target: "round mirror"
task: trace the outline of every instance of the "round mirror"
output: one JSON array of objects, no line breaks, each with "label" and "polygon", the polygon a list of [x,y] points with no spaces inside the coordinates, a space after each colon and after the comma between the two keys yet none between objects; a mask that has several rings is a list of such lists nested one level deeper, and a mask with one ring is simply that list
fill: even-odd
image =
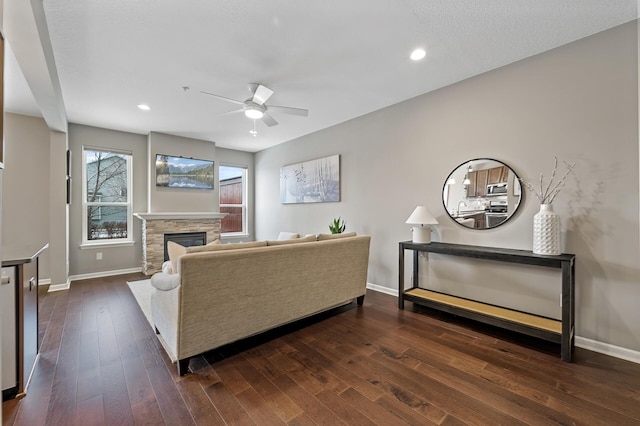
[{"label": "round mirror", "polygon": [[446,179],[443,188],[443,202],[445,209],[451,218],[462,226],[473,229],[487,229],[494,228],[508,221],[516,212],[520,204],[522,193],[520,182],[514,171],[507,165],[497,160],[485,158],[479,158],[465,162],[457,167]]}]

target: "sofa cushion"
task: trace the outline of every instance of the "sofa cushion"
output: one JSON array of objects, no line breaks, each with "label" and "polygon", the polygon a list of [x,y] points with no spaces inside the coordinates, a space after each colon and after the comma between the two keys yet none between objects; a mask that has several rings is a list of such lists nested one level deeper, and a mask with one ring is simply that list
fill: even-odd
[{"label": "sofa cushion", "polygon": [[158,273],[151,276],[151,285],[157,289],[163,291],[168,291],[173,289],[179,286],[180,282],[180,275],[176,274]]},{"label": "sofa cushion", "polygon": [[257,241],[253,242],[237,243],[223,244],[215,245],[210,247],[208,251],[230,250],[239,249],[259,247],[263,247],[267,245],[266,241]]},{"label": "sofa cushion", "polygon": [[285,232],[280,232],[277,238],[278,241],[286,240],[295,239],[299,238],[301,236],[297,233]]},{"label": "sofa cushion", "polygon": [[186,254],[186,247],[172,241],[167,241],[167,249],[172,269],[174,273],[178,271],[177,263],[180,256]]},{"label": "sofa cushion", "polygon": [[208,251],[213,247],[221,245],[221,241],[217,239],[205,245],[197,246],[191,246],[186,248],[186,253],[194,253],[199,252]]},{"label": "sofa cushion", "polygon": [[314,235],[309,235],[309,236],[302,238],[297,238],[286,240],[268,240],[267,243],[268,246],[282,245],[293,244],[309,242],[315,242],[316,240],[316,236]]},{"label": "sofa cushion", "polygon": [[357,232],[347,232],[349,233],[328,234],[318,234],[318,236],[317,240],[319,241],[335,239],[340,238],[344,238],[357,236]]}]

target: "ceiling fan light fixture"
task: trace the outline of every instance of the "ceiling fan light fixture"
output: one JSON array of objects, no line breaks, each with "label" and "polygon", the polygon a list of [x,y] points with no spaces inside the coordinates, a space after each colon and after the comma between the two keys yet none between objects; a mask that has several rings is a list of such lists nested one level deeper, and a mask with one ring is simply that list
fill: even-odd
[{"label": "ceiling fan light fixture", "polygon": [[260,119],[263,117],[264,113],[260,109],[249,107],[247,107],[244,112],[246,117],[253,119]]},{"label": "ceiling fan light fixture", "polygon": [[413,50],[410,56],[411,60],[416,61],[418,61],[422,59],[426,56],[426,52],[425,50],[421,48],[416,48],[418,49]]}]

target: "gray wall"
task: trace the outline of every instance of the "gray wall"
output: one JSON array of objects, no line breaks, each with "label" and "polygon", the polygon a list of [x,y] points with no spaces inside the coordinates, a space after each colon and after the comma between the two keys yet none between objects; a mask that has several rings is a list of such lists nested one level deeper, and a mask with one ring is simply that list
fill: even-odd
[{"label": "gray wall", "polygon": [[68,134],[50,130],[49,145],[49,164],[50,170],[49,185],[49,247],[48,252],[50,263],[50,289],[68,286],[69,268],[69,206],[67,202],[67,189],[66,185],[67,165]]},{"label": "gray wall", "polygon": [[[249,208],[247,213],[248,236],[224,237],[225,240],[246,241],[253,239],[253,219],[254,213],[253,200],[254,184],[253,180],[254,158],[253,153],[217,148],[213,142],[193,139],[153,132],[149,133],[149,159],[148,163],[149,189],[149,212],[219,212],[219,188],[217,182],[219,175],[219,168],[221,164],[247,167]],[[155,186],[155,160],[156,154],[164,154],[178,156],[189,157],[214,161],[216,183],[213,191],[208,190],[165,188]]]},{"label": "gray wall", "polygon": [[[69,124],[69,147],[72,152],[73,201],[69,210],[69,249],[70,275],[93,274],[108,271],[117,271],[141,267],[142,257],[141,221],[133,217],[133,237],[135,244],[131,246],[121,246],[82,248],[82,203],[82,146],[88,146],[132,151],[133,155],[133,213],[147,211],[147,136],[75,124]],[[103,260],[97,260],[96,255],[100,251],[103,255]]]},{"label": "gray wall", "polygon": [[214,142],[193,139],[159,133],[151,132],[148,137],[149,156],[148,163],[149,189],[148,212],[218,212],[219,200],[217,184],[212,192],[211,190],[159,187],[155,186],[155,164],[156,154],[162,154],[195,158],[215,161],[216,149]]},{"label": "gray wall", "polygon": [[[50,131],[42,118],[9,113],[5,113],[4,131],[5,145],[4,160],[5,164],[2,201],[3,214],[2,227],[2,245],[24,246],[43,245],[49,242],[49,229]],[[40,258],[40,279],[49,279],[50,255],[46,250]]]},{"label": "gray wall", "polygon": [[[69,146],[73,153],[73,195],[74,201],[70,209],[69,241],[70,275],[100,274],[101,272],[124,271],[141,267],[142,259],[142,251],[141,220],[133,218],[135,246],[113,247],[81,248],[81,154],[83,145],[133,151],[134,213],[149,212],[217,212],[219,208],[219,200],[217,184],[215,190],[194,190],[159,188],[155,186],[155,154],[165,154],[211,160],[215,160],[216,172],[220,164],[247,166],[250,181],[248,190],[250,199],[253,199],[253,180],[254,154],[226,149],[216,149],[215,144],[211,142],[152,132],[147,136],[75,124],[69,124]],[[250,208],[248,218],[250,235],[240,240],[252,240],[253,220],[253,207]],[[102,252],[103,260],[96,260],[96,252]]]},{"label": "gray wall", "polygon": [[[256,239],[274,238],[282,230],[304,233],[325,232],[331,219],[341,215],[347,222],[347,229],[372,236],[369,282],[392,291],[397,289],[397,241],[411,239],[410,226],[404,223],[417,204],[425,204],[440,222],[433,240],[459,243],[527,249],[532,247],[532,219],[540,203],[528,193],[516,217],[498,229],[481,231],[463,229],[446,216],[440,196],[445,178],[460,162],[477,157],[493,157],[506,163],[522,177],[536,178],[542,172],[549,176],[554,156],[576,163],[575,173],[553,205],[562,218],[564,249],[577,254],[577,334],[585,338],[638,351],[640,347],[637,325],[640,321],[639,242],[638,64],[638,33],[633,22],[559,48],[256,154]],[[555,272],[498,266],[493,268],[460,259],[454,265],[466,272],[462,286],[439,281],[444,259],[433,259],[434,267],[423,278],[456,292],[507,305],[533,305],[533,309],[558,316],[559,276]],[[334,154],[341,154],[341,203],[279,205],[279,170],[283,165]],[[523,289],[516,287],[520,280],[524,280]]]}]

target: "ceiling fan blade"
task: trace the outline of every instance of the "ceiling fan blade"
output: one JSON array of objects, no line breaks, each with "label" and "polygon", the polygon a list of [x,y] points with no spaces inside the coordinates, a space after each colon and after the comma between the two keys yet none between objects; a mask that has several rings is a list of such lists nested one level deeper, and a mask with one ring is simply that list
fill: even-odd
[{"label": "ceiling fan blade", "polygon": [[218,95],[204,91],[201,91],[201,93],[208,95],[227,101],[241,105],[244,105],[244,102],[236,100]]},{"label": "ceiling fan blade", "polygon": [[253,102],[259,105],[263,105],[270,97],[274,92],[270,89],[264,86],[259,84],[256,88],[254,93],[252,99]]},{"label": "ceiling fan blade", "polygon": [[280,106],[268,105],[268,109],[273,110],[277,110],[288,114],[300,116],[307,117],[309,112],[307,109],[288,107]]},{"label": "ceiling fan blade", "polygon": [[264,112],[262,119],[265,124],[270,127],[277,125],[278,123],[273,117],[266,112]]},{"label": "ceiling fan blade", "polygon": [[240,109],[235,109],[228,111],[222,113],[221,115],[228,115],[240,113],[244,112],[244,108],[238,108]]}]

